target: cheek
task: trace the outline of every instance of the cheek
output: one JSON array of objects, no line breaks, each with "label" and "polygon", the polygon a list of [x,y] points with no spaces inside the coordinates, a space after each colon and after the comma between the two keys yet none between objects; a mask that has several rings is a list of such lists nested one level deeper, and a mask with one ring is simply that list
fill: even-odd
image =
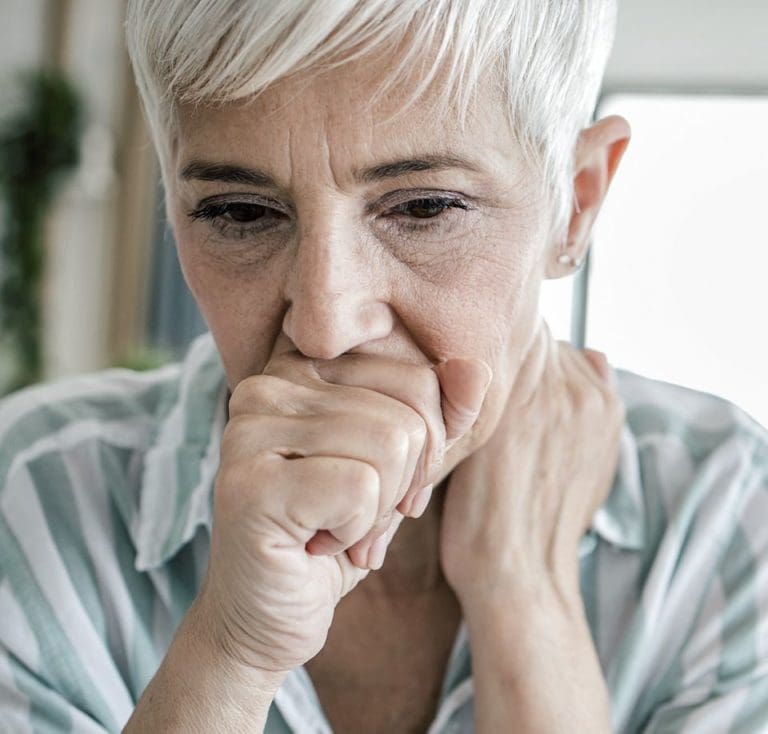
[{"label": "cheek", "polygon": [[464,263],[457,278],[464,296],[451,304],[451,314],[447,314],[445,323],[451,323],[457,340],[453,347],[454,355],[471,354],[485,359],[493,370],[494,379],[475,429],[474,440],[479,446],[490,436],[498,422],[519,369],[539,324],[539,293],[542,280],[541,258],[544,242],[536,233],[529,233],[528,237],[506,239],[500,236],[492,241],[486,241],[484,250],[475,252],[473,257]]},{"label": "cheek", "polygon": [[510,337],[516,335],[519,327],[525,329],[524,325],[519,323],[537,303],[540,278],[538,265],[540,245],[535,237],[507,234],[501,226],[467,243],[444,271],[450,274],[450,283],[445,292],[451,295],[443,300],[451,311],[450,318],[452,322],[466,331],[484,335],[495,351],[505,349]]},{"label": "cheek", "polygon": [[257,269],[240,266],[221,258],[212,256],[199,247],[199,243],[185,236],[180,230],[177,239],[177,250],[184,277],[221,354],[230,388],[247,376],[261,372],[272,351],[274,339],[280,331],[284,314],[283,300],[277,284],[279,280],[271,270],[263,267]]}]

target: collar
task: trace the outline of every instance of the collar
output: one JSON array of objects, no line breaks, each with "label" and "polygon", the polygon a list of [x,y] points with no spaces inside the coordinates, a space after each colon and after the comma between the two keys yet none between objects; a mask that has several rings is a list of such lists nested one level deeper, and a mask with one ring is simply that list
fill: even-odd
[{"label": "collar", "polygon": [[[612,487],[606,500],[596,513],[591,524],[591,534],[620,549],[637,551],[643,549],[646,538],[646,513],[642,486],[637,442],[629,420],[625,420],[621,433],[618,464]],[[626,379],[627,374],[624,370],[614,369],[617,378],[619,395],[627,402],[627,392],[629,388]]]},{"label": "collar", "polygon": [[180,364],[174,380],[158,406],[154,433],[144,460],[138,511],[131,533],[137,552],[135,567],[140,573],[166,564],[191,539],[200,526],[211,528],[214,478],[219,464],[219,452],[226,419],[227,385],[222,363],[211,334],[207,332],[194,341]]},{"label": "collar", "polygon": [[[213,485],[219,462],[219,452],[226,419],[227,387],[223,366],[211,334],[207,333],[193,341],[184,359],[178,366],[177,379],[158,409],[158,419],[150,447],[145,456],[138,514],[131,533],[137,552],[134,568],[141,572],[163,565],[191,540],[199,527],[211,528]],[[591,550],[597,537],[618,548],[639,551],[645,543],[645,514],[636,440],[626,421],[621,434],[618,466],[610,494],[597,512],[581,547],[581,555]],[[617,370],[620,394],[622,390],[622,370]]]}]

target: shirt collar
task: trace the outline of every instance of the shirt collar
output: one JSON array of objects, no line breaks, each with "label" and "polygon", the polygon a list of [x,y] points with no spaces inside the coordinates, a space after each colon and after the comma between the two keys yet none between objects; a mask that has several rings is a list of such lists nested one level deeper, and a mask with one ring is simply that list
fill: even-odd
[{"label": "shirt collar", "polygon": [[[228,390],[222,362],[209,332],[194,341],[180,365],[173,388],[159,407],[157,427],[145,459],[138,514],[131,532],[137,552],[135,570],[143,571],[163,565],[190,541],[199,527],[211,528],[213,485],[219,462],[219,451],[226,419]],[[593,519],[589,533],[621,549],[640,550],[645,543],[645,514],[636,440],[626,421],[621,433],[618,465],[611,491]],[[622,372],[617,370],[620,393]]]},{"label": "shirt collar", "polygon": [[[637,443],[629,421],[626,419],[621,432],[618,464],[612,487],[606,500],[596,513],[591,524],[591,531],[609,544],[625,550],[640,550],[644,547],[646,536],[646,516],[640,469]],[[619,396],[625,389],[622,370],[614,370],[617,376]]]},{"label": "shirt collar", "polygon": [[161,566],[173,557],[191,539],[200,526],[211,528],[213,485],[219,462],[219,453],[227,412],[227,384],[222,363],[211,334],[207,332],[192,343],[158,409],[156,425],[150,448],[145,455],[138,511],[131,532],[137,552],[135,567],[140,572]]}]

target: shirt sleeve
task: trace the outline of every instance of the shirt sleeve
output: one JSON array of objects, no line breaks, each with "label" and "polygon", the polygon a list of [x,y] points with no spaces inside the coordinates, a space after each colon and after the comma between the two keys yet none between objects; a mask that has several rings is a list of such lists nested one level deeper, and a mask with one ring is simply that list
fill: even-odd
[{"label": "shirt sleeve", "polygon": [[[116,662],[104,631],[110,609],[103,606],[99,590],[108,598],[110,587],[100,587],[94,577],[95,561],[82,541],[85,523],[75,521],[74,504],[65,492],[69,479],[57,454],[45,454],[42,460],[50,470],[41,483],[34,482],[38,468],[18,461],[0,486],[0,732],[43,732],[47,734],[102,734],[118,732],[134,707],[131,693]],[[73,507],[72,513],[52,511],[54,504]],[[50,490],[45,494],[38,491],[40,486]]]},{"label": "shirt sleeve", "polygon": [[18,734],[100,734],[109,734],[108,730],[77,708],[43,679],[28,668],[2,645],[0,645],[0,731]]},{"label": "shirt sleeve", "polygon": [[768,463],[765,459],[767,452],[762,452],[761,458],[754,460],[758,478],[752,480],[732,533],[722,552],[721,559],[700,607],[700,612],[682,650],[685,665],[668,670],[665,676],[670,683],[668,695],[656,707],[642,730],[642,734],[755,734],[768,731]]}]

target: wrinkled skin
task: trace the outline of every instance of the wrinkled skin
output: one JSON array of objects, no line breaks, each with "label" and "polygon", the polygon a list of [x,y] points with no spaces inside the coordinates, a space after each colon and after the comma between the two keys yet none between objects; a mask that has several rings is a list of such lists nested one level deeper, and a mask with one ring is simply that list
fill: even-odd
[{"label": "wrinkled skin", "polygon": [[[213,108],[182,108],[167,193],[182,269],[221,352],[232,397],[216,489],[211,560],[204,590],[226,647],[251,666],[284,671],[310,658],[322,646],[335,606],[380,559],[387,543],[401,554],[419,552],[419,536],[396,532],[403,514],[420,515],[429,492],[413,502],[422,486],[439,483],[460,466],[448,487],[441,552],[445,574],[460,599],[471,598],[474,581],[498,570],[499,543],[480,544],[485,515],[507,496],[497,487],[475,503],[468,499],[469,483],[494,476],[514,498],[504,517],[542,505],[551,516],[540,523],[542,547],[552,545],[551,528],[568,528],[561,546],[570,548],[610,485],[622,415],[609,386],[605,361],[555,343],[537,312],[541,280],[570,274],[556,259],[561,245],[550,238],[550,208],[535,174],[525,164],[492,90],[480,89],[464,130],[450,111],[435,112],[428,96],[397,117],[402,100],[395,92],[374,106],[368,104],[382,70],[371,60],[312,79],[280,82],[252,101]],[[568,252],[578,258],[630,133],[622,118],[608,118],[581,134],[574,189],[579,203],[568,230]],[[580,500],[564,501],[563,485],[548,487],[553,494],[539,503],[531,499],[538,491],[536,460],[560,461],[542,448],[556,428],[562,439],[592,441],[563,472],[579,472]],[[222,172],[201,164],[240,166],[267,174],[236,182],[219,180]],[[525,478],[501,461],[510,455],[529,459]],[[383,165],[415,158],[423,165],[383,169]],[[515,432],[523,417],[538,428]],[[468,547],[477,550],[474,560],[454,550]],[[370,546],[381,536],[376,560]],[[486,392],[486,365],[493,377]],[[517,518],[526,531],[537,528]]]}]

